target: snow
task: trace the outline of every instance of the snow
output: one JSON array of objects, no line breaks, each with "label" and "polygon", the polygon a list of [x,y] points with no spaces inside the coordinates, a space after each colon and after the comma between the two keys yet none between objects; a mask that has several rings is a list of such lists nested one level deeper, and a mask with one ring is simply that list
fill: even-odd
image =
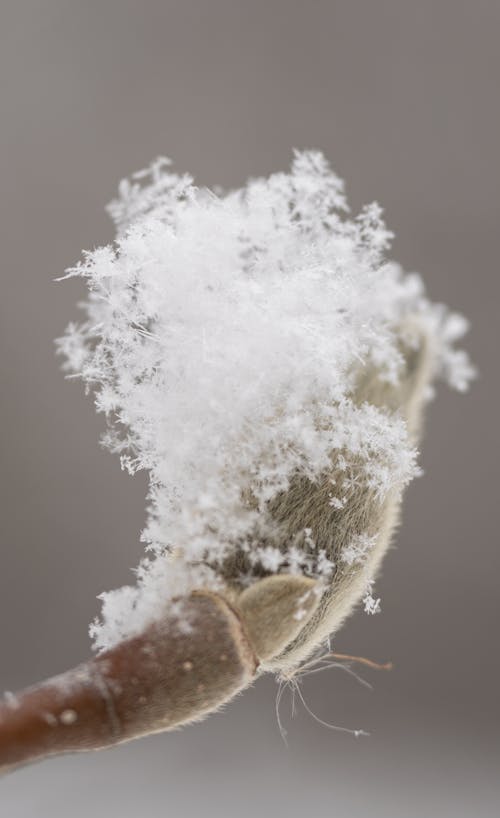
[{"label": "snow", "polygon": [[[326,576],[335,568],[322,551],[315,554],[310,532],[304,532],[305,551],[301,542],[260,546],[273,525],[266,510],[268,503],[298,471],[314,481],[333,461],[349,475],[349,456],[364,464],[364,476],[381,500],[393,486],[405,484],[419,471],[403,418],[367,404],[357,405],[353,398],[354,381],[361,368],[375,364],[382,378],[397,383],[402,364],[398,343],[406,316],[416,316],[432,337],[437,352],[436,373],[462,391],[474,372],[466,355],[454,345],[467,329],[466,320],[427,300],[421,278],[386,258],[391,236],[383,223],[381,208],[375,203],[350,218],[343,185],[319,151],[296,152],[290,172],[249,181],[244,188],[223,194],[196,187],[190,176],[172,173],[169,160],[162,158],[120,185],[118,198],[107,207],[118,228],[115,243],[87,253],[64,277],[82,276],[90,288],[82,324],[71,324],[58,343],[68,374],[79,377],[94,394],[96,409],[107,417],[106,447],[120,455],[122,467],[131,474],[146,469],[150,482],[147,524],[142,534],[148,552],[137,570],[137,584],[103,594],[102,617],[90,627],[98,649],[139,632],[166,600],[197,587],[220,588],[222,568],[237,546],[247,552],[251,572],[238,578],[243,586],[253,581],[257,569],[302,571],[312,576]],[[337,508],[349,504],[349,491],[338,498],[332,485],[331,504]],[[355,562],[364,552],[343,554],[348,565]]]},{"label": "snow", "polygon": [[351,541],[341,552],[341,561],[349,566],[359,563],[365,562],[370,552],[374,547],[377,540],[376,536],[371,537],[365,534],[360,534]]},{"label": "snow", "polygon": [[367,586],[363,598],[364,612],[370,615],[373,615],[381,611],[381,602],[380,598],[375,598],[372,593],[374,584],[372,580],[367,581]]},{"label": "snow", "polygon": [[75,710],[70,709],[66,709],[61,713],[59,718],[61,723],[67,726],[74,724],[78,720],[78,715]]}]

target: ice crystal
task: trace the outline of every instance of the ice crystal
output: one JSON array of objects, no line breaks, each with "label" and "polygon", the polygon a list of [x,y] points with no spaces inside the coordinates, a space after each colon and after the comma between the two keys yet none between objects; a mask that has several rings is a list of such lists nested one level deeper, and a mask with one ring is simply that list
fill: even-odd
[{"label": "ice crystal", "polygon": [[381,611],[381,602],[380,598],[374,598],[373,593],[372,594],[374,582],[370,580],[367,584],[367,588],[363,597],[364,610],[368,615],[373,615]]},{"label": "ice crystal", "polygon": [[365,534],[361,534],[354,538],[341,552],[341,561],[349,566],[359,563],[365,562],[370,552],[373,548],[376,542],[376,536],[371,537]]},{"label": "ice crystal", "polygon": [[[88,253],[66,276],[83,276],[90,288],[83,323],[70,326],[58,345],[68,372],[79,376],[94,393],[96,408],[108,418],[105,446],[120,455],[122,466],[132,474],[145,469],[150,479],[148,522],[142,535],[149,551],[137,570],[137,585],[103,594],[103,619],[92,627],[97,647],[105,647],[141,629],[161,601],[198,586],[219,587],[222,567],[238,545],[248,556],[243,585],[251,582],[256,564],[264,572],[293,571],[326,576],[335,568],[324,552],[316,549],[309,531],[287,546],[273,544],[269,503],[298,472],[314,481],[332,465],[346,476],[342,485],[332,487],[330,503],[336,510],[348,506],[352,482],[361,478],[350,469],[350,458],[363,465],[362,478],[381,500],[393,486],[407,483],[418,470],[402,417],[368,404],[356,405],[353,390],[359,368],[375,366],[381,378],[396,384],[402,365],[399,340],[406,316],[416,317],[433,338],[436,354],[436,373],[463,390],[472,374],[468,358],[453,346],[466,329],[465,320],[426,300],[422,280],[384,257],[391,238],[376,203],[364,208],[357,217],[350,218],[342,182],[331,170],[322,153],[297,151],[290,172],[250,181],[244,188],[224,194],[196,187],[190,176],[173,174],[164,158],[120,185],[118,198],[107,207],[117,226],[116,242]],[[358,542],[343,552],[348,566],[363,558],[365,545]],[[377,605],[368,593],[364,607]]]}]

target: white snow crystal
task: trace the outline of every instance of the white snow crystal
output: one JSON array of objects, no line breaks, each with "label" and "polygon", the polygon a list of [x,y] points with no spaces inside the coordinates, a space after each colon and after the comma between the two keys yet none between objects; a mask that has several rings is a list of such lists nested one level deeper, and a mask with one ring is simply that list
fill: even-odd
[{"label": "white snow crystal", "polygon": [[377,538],[376,536],[369,536],[365,534],[361,534],[354,538],[348,545],[344,547],[341,553],[341,561],[351,566],[357,563],[361,563],[365,562],[370,552],[373,548],[376,542]]},{"label": "white snow crystal", "polygon": [[363,598],[364,610],[368,615],[373,615],[381,611],[381,602],[380,598],[374,598],[372,592],[374,583],[372,580],[368,581],[366,590]]},{"label": "white snow crystal", "polygon": [[[297,555],[297,542],[290,543],[290,564],[285,551],[257,544],[269,523],[265,507],[297,471],[313,480],[327,469],[337,452],[336,469],[346,474],[345,485],[332,490],[332,507],[349,503],[349,455],[364,463],[366,481],[382,499],[392,486],[406,483],[416,474],[416,453],[409,443],[405,424],[399,416],[353,400],[354,379],[361,366],[374,365],[388,382],[397,382],[402,364],[398,343],[405,316],[416,316],[433,337],[438,356],[436,373],[461,390],[473,374],[466,355],[453,346],[466,330],[465,320],[426,300],[422,281],[385,258],[390,239],[377,204],[366,206],[356,218],[349,218],[343,185],[320,152],[296,152],[291,171],[249,181],[242,189],[223,194],[195,187],[190,176],[173,174],[164,158],[120,185],[118,198],[108,206],[118,230],[114,244],[84,253],[83,260],[66,275],[83,277],[90,288],[82,324],[72,324],[58,342],[68,373],[79,376],[94,393],[96,408],[107,417],[106,447],[117,453],[129,474],[146,469],[150,478],[148,521],[142,536],[149,553],[138,568],[136,585],[103,594],[102,620],[91,626],[97,648],[107,647],[140,630],[166,600],[200,586],[220,587],[220,567],[239,543],[252,564],[272,572],[287,566],[316,575],[329,574],[334,567],[324,554],[316,554],[308,533],[302,562]],[[357,543],[343,553],[348,565],[363,557],[364,545]],[[378,602],[367,595],[364,607],[375,608]]]}]

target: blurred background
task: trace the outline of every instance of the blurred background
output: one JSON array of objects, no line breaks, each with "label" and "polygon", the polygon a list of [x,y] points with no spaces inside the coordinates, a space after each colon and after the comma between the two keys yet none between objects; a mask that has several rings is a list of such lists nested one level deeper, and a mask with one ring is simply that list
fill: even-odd
[{"label": "blurred background", "polygon": [[368,691],[338,669],[309,677],[301,688],[311,709],[326,722],[369,730],[371,737],[358,739],[320,727],[300,706],[292,720],[288,693],[283,696],[281,716],[288,733],[288,749],[281,738],[274,710],[277,684],[269,677],[203,724],[101,753],[50,760],[0,780],[0,814],[13,818],[79,818],[85,816],[228,816],[330,814],[337,816],[497,816],[500,763],[498,686],[499,558],[498,535],[498,265],[500,5],[497,0],[307,0],[2,0],[0,11],[0,169],[1,175],[0,422],[0,689],[12,690],[77,663],[89,653],[88,624],[98,611],[97,593],[129,582],[142,551],[138,536],[144,520],[145,479],[127,477],[97,442],[104,426],[80,384],[63,379],[52,341],[77,314],[84,287],[77,281],[53,283],[82,251],[112,240],[112,227],[103,209],[121,178],[164,153],[206,185],[240,186],[246,178],[288,168],[293,147],[322,149],[346,183],[353,210],[377,198],[396,237],[392,254],[409,270],[422,271],[432,300],[445,301],[470,317],[472,328],[466,344],[482,375],[465,398],[441,389],[430,409],[421,461],[426,473],[408,492],[401,526],[376,588],[384,609],[378,617],[358,612],[335,639],[335,649],[395,663],[392,673],[363,672],[375,689]]}]

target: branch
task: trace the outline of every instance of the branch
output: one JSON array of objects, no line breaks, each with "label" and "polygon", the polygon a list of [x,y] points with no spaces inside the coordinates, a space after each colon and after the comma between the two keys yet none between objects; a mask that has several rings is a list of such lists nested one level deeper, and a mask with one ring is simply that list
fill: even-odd
[{"label": "branch", "polygon": [[17,695],[8,694],[0,707],[0,771],[6,771],[26,762],[55,754],[104,748],[150,733],[171,729],[181,724],[198,719],[221,706],[237,692],[250,684],[256,673],[258,662],[237,613],[221,596],[205,592],[196,592],[182,602],[190,629],[187,634],[179,626],[179,620],[168,615],[152,625],[140,636],[123,642],[72,670],[29,688]]},{"label": "branch", "polygon": [[318,583],[305,577],[285,574],[262,579],[240,594],[231,593],[231,603],[223,595],[201,590],[175,601],[176,614],[167,612],[140,635],[123,642],[74,669],[15,695],[8,693],[0,707],[0,773],[30,761],[61,753],[101,749],[151,733],[167,730],[198,720],[220,707],[253,681],[262,662],[277,655],[293,639],[317,609],[320,597]]}]

